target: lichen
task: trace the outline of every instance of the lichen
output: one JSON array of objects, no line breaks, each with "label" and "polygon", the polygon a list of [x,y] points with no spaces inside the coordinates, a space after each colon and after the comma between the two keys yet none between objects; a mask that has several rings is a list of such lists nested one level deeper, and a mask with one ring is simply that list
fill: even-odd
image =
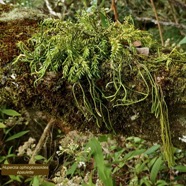
[{"label": "lichen", "polygon": [[12,11],[7,12],[3,12],[0,16],[0,22],[16,21],[16,20],[20,21],[21,20],[37,20],[41,19],[39,20],[46,18],[46,15],[45,15],[40,11],[36,9],[26,8],[27,7],[21,8],[16,8],[16,7],[11,10]]}]

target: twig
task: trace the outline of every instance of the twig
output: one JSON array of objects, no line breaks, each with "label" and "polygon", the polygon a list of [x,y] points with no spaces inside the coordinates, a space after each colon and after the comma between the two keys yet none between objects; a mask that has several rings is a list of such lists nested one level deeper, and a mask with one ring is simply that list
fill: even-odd
[{"label": "twig", "polygon": [[159,20],[156,9],[154,3],[154,2],[155,1],[151,0],[151,4],[156,18],[159,32],[162,45],[163,47],[164,45],[164,43],[162,33],[161,27],[159,21]]},{"label": "twig", "polygon": [[38,153],[42,147],[47,136],[50,129],[55,121],[55,119],[53,118],[51,118],[44,130],[42,135],[41,136],[39,141],[31,157],[29,161],[29,164],[35,164],[35,159],[34,159],[35,157]]},{"label": "twig", "polygon": [[112,0],[111,9],[112,11],[113,9],[115,21],[118,21],[118,14],[116,4],[117,0]]},{"label": "twig", "polygon": [[172,1],[170,0],[168,0],[171,10],[172,14],[174,18],[175,23],[178,24],[178,21],[176,16],[176,12],[174,6],[172,5]]},{"label": "twig", "polygon": [[[163,21],[159,21],[159,24],[166,26],[173,26],[177,28],[181,28],[186,29],[186,25],[174,23],[174,22]],[[157,24],[157,20],[151,18],[145,17],[135,17],[136,20],[140,21],[144,21],[153,22],[155,24]]]},{"label": "twig", "polygon": [[178,0],[171,0],[171,1],[174,5],[175,6],[180,8],[184,10],[186,10],[186,4],[185,4],[182,2]]}]

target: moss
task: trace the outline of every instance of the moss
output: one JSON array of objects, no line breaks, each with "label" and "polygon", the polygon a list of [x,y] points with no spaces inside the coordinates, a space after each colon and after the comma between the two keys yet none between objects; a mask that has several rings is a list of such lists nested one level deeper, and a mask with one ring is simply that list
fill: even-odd
[{"label": "moss", "polygon": [[19,51],[16,45],[17,41],[25,41],[29,38],[30,38],[32,34],[36,32],[38,28],[38,24],[45,16],[39,12],[35,10],[24,8],[17,8],[13,6],[9,5],[1,5],[0,3],[0,9],[2,10],[0,14],[0,67],[2,67],[13,60],[19,53]]},{"label": "moss", "polygon": [[14,7],[10,5],[6,4],[0,4],[0,10],[1,14],[11,11]]}]

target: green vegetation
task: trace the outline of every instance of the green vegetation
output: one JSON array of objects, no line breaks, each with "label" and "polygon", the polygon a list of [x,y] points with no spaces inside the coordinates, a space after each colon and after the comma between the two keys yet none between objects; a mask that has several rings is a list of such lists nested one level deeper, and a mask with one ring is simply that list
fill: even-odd
[{"label": "green vegetation", "polygon": [[[152,144],[138,137],[130,137],[126,138],[120,135],[104,135],[100,134],[96,136],[89,132],[83,133],[76,131],[72,131],[63,137],[60,133],[60,138],[58,148],[54,154],[57,156],[58,161],[64,160],[59,166],[54,161],[54,157],[47,160],[38,154],[36,158],[41,165],[47,163],[51,168],[56,170],[51,170],[51,179],[46,179],[46,177],[39,176],[35,176],[28,178],[21,176],[15,176],[11,175],[7,178],[7,182],[2,184],[3,186],[11,183],[18,184],[24,183],[28,185],[40,185],[44,186],[63,185],[69,186],[73,184],[78,186],[82,185],[86,186],[103,185],[107,185],[111,186],[118,185],[129,185],[146,186],[155,185],[159,186],[164,185],[175,185],[184,186],[186,167],[182,165],[185,164],[186,153],[179,149],[175,149],[174,159],[176,163],[174,167],[168,168],[168,167],[161,152],[161,145],[157,144]],[[24,145],[17,150],[14,149],[14,153],[12,152],[13,146],[9,149],[6,156],[0,156],[1,163],[15,163],[20,156],[25,159],[29,158],[27,154],[17,155],[25,148],[31,148],[27,146],[25,141]],[[8,145],[8,141],[6,140],[5,144]],[[56,167],[53,167],[53,163]],[[24,131],[19,132],[23,133]],[[21,138],[20,134],[19,138]]]},{"label": "green vegetation", "polygon": [[[148,142],[137,137],[124,138],[123,136],[119,136],[115,137],[110,135],[99,135],[95,137],[90,133],[85,134],[79,133],[76,131],[72,131],[61,140],[58,153],[59,156],[65,156],[67,161],[64,163],[60,173],[56,173],[55,182],[68,185],[78,183],[77,185],[80,185],[84,182],[89,182],[84,185],[94,185],[90,179],[95,183],[102,185],[101,182],[105,185],[134,185],[138,186],[143,185],[158,185],[156,186],[165,185],[182,185],[185,183],[182,179],[186,170],[184,166],[179,170],[179,166],[172,167],[170,173],[161,153],[161,146],[158,144],[148,144]],[[184,159],[185,153],[175,148],[175,160],[181,164]],[[76,175],[76,179],[67,178],[69,174],[73,177]],[[93,171],[89,170],[91,166],[94,166]],[[107,176],[107,182],[104,181]],[[173,177],[170,179],[171,174]],[[176,170],[178,174],[175,174]],[[91,171],[87,172],[87,170]]]},{"label": "green vegetation", "polygon": [[[141,60],[141,58],[133,44],[136,41],[140,41],[144,47],[153,47],[153,41],[149,34],[146,32],[135,29],[132,23],[132,20],[129,16],[123,24],[119,23],[111,23],[103,11],[94,15],[85,13],[77,17],[77,22],[65,21],[48,19],[43,22],[41,26],[41,32],[35,35],[29,40],[27,46],[22,42],[17,43],[22,53],[17,58],[14,63],[20,61],[29,63],[31,74],[37,76],[35,83],[41,80],[46,73],[52,71],[62,74],[62,79],[71,83],[74,97],[77,105],[84,115],[88,114],[95,118],[98,127],[103,123],[109,128],[113,128],[110,118],[109,108],[104,103],[106,99],[113,107],[123,106],[127,106],[144,101],[150,94],[152,105],[151,110],[160,121],[161,129],[161,135],[163,143],[165,157],[170,167],[174,164],[173,155],[173,149],[170,134],[167,105],[164,100],[164,96],[160,86],[153,78],[146,64],[146,59]],[[133,73],[134,78],[139,80],[130,84],[126,77],[127,73]],[[77,99],[76,91],[79,87],[82,94],[83,103]],[[85,92],[84,85],[87,85],[90,94],[88,98]],[[97,82],[102,79],[104,82],[99,86]],[[140,90],[138,87],[139,81],[141,85]],[[154,61],[157,59],[153,55]]]},{"label": "green vegetation", "polygon": [[[65,0],[62,7],[60,2],[50,2],[51,7],[61,19],[46,18],[43,13],[37,17],[37,11],[22,8],[18,6],[14,9],[6,5],[0,5],[0,9],[12,10],[12,13],[2,14],[0,21],[5,32],[1,35],[3,52],[0,56],[0,113],[0,164],[31,164],[29,163],[45,164],[49,165],[49,176],[26,176],[18,175],[0,176],[0,185],[16,185],[71,186],[118,186],[127,185],[132,186],[171,185],[184,186],[186,182],[186,154],[185,149],[176,148],[185,129],[186,79],[185,72],[186,68],[184,47],[186,42],[183,32],[185,12],[179,18],[177,13],[184,9],[184,4],[175,5],[173,1],[154,2],[157,9],[163,6],[164,13],[157,12],[164,31],[163,35],[152,27],[152,34],[161,37],[162,45],[167,38],[171,40],[161,47],[149,32],[138,29],[134,26],[144,27],[139,22],[144,19],[150,22],[159,21],[145,17],[152,16],[152,5],[147,1],[118,1],[118,12],[112,7],[112,11],[108,9],[111,2],[105,0],[81,1]],[[43,4],[40,0],[30,1],[19,0],[16,5],[42,8]],[[161,19],[166,15],[170,15],[171,25],[166,27]],[[21,23],[29,24],[25,28],[31,32],[25,32],[20,27]],[[19,24],[15,28],[15,20],[20,20]],[[15,41],[13,42],[11,33],[15,34]],[[171,7],[171,11],[169,12],[165,5]],[[17,109],[19,113],[6,107]],[[15,12],[19,12],[18,16],[13,17]],[[82,5],[84,10],[77,10]],[[118,13],[121,23],[116,18]],[[20,52],[15,46],[16,42]],[[25,10],[25,15],[20,12]],[[32,17],[28,18],[32,11]],[[11,43],[11,49],[7,48]],[[176,134],[178,130],[183,132]],[[30,21],[33,17],[37,19]],[[22,33],[17,33],[20,29]],[[28,33],[25,37],[23,33]]]}]

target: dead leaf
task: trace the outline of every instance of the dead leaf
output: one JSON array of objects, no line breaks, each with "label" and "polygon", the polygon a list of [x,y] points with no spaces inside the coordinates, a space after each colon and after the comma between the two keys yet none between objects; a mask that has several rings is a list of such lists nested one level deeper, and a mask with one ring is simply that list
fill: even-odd
[{"label": "dead leaf", "polygon": [[142,45],[141,41],[134,41],[133,44],[133,46],[138,47],[142,46]]}]

